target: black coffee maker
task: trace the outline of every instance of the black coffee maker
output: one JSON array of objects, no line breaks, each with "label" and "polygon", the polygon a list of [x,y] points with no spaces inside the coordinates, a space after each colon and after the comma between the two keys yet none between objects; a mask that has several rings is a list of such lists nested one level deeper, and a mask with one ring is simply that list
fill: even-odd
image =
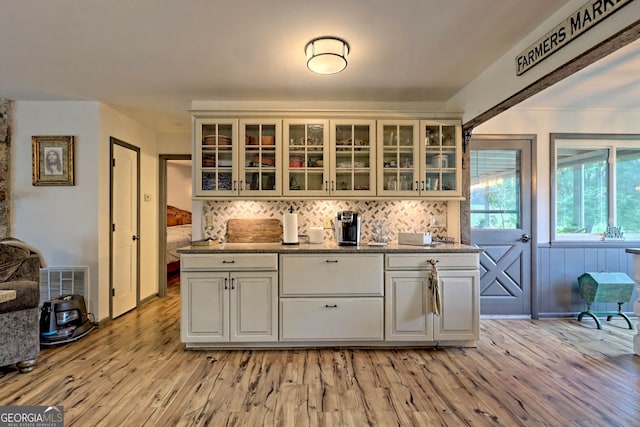
[{"label": "black coffee maker", "polygon": [[361,227],[361,217],[357,212],[351,211],[339,211],[336,216],[335,225],[335,232],[336,240],[339,246],[359,246],[361,241],[360,233]]}]

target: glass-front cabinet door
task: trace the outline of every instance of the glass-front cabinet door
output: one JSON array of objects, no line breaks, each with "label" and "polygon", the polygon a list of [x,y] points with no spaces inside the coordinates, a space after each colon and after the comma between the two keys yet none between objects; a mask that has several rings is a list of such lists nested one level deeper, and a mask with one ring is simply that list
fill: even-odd
[{"label": "glass-front cabinet door", "polygon": [[461,190],[461,138],[461,127],[458,121],[430,121],[424,120],[420,121],[421,129],[420,139],[421,143],[421,195],[448,196],[461,196]]},{"label": "glass-front cabinet door", "polygon": [[235,154],[238,148],[237,135],[237,120],[229,119],[196,119],[195,124],[194,157],[193,169],[194,179],[194,196],[233,196],[237,194],[238,188],[237,183],[238,179],[236,169]]},{"label": "glass-front cabinet door", "polygon": [[283,166],[284,170],[283,177],[283,194],[289,196],[325,196],[329,194],[329,125],[328,120],[291,119],[283,121]]},{"label": "glass-front cabinet door", "polygon": [[378,169],[377,194],[384,196],[420,196],[420,176],[419,167],[420,163],[418,138],[419,134],[419,120],[378,120],[377,124],[378,132]]},{"label": "glass-front cabinet door", "polygon": [[332,120],[330,137],[331,153],[329,189],[330,194],[338,196],[370,196],[376,194],[375,120]]},{"label": "glass-front cabinet door", "polygon": [[240,121],[239,143],[240,147],[239,154],[239,194],[243,196],[276,196],[282,194],[281,135],[281,120],[270,121],[260,120],[244,120]]}]

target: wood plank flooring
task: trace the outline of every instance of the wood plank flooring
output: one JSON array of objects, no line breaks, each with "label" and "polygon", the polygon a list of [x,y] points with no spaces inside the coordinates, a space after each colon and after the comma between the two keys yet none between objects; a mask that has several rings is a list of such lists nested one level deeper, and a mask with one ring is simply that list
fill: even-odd
[{"label": "wood plank flooring", "polygon": [[247,426],[629,426],[640,424],[640,357],[632,355],[632,331],[626,329],[623,321],[606,322],[602,331],[594,328],[593,322],[569,320],[481,320],[481,339],[477,348],[403,349],[315,349],[216,351],[184,351],[179,338],[179,297],[176,286],[170,286],[168,297],[154,300],[93,332],[80,341],[60,347],[43,349],[34,372],[20,375],[13,367],[0,368],[0,405],[64,405],[66,426],[172,426],[176,425]]}]

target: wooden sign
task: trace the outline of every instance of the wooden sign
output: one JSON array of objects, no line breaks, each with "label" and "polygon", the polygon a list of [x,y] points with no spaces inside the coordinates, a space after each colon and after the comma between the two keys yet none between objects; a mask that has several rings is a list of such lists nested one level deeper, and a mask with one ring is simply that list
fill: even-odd
[{"label": "wooden sign", "polygon": [[516,57],[516,75],[521,75],[560,49],[568,44],[574,39],[584,33],[627,4],[634,0],[590,0],[564,20],[558,25],[529,47]]}]

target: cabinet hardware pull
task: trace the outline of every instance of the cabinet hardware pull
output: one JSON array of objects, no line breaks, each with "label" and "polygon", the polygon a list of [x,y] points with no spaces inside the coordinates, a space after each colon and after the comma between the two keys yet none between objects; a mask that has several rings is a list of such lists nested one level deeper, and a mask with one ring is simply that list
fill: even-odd
[{"label": "cabinet hardware pull", "polygon": [[228,260],[223,260],[222,263],[225,264],[231,264],[235,263],[235,260],[227,261]]},{"label": "cabinet hardware pull", "polygon": [[244,185],[244,181],[242,180],[240,180],[239,184],[240,191],[244,191],[245,190]]},{"label": "cabinet hardware pull", "polygon": [[337,308],[337,304],[329,305],[330,304],[325,304],[325,307],[328,308]]},{"label": "cabinet hardware pull", "polygon": [[235,288],[234,281],[235,283],[235,278],[231,278],[231,289],[234,290]]},{"label": "cabinet hardware pull", "polygon": [[415,182],[415,191],[418,192],[419,190],[419,182],[417,179]]},{"label": "cabinet hardware pull", "polygon": [[325,184],[324,187],[325,187],[325,191],[328,191],[328,182],[326,179],[324,183]]},{"label": "cabinet hardware pull", "polygon": [[232,189],[233,191],[237,191],[237,180],[234,180],[233,183]]},{"label": "cabinet hardware pull", "polygon": [[331,180],[331,190],[332,192],[335,191],[336,187],[335,189],[335,181]]},{"label": "cabinet hardware pull", "polygon": [[224,278],[224,290],[227,290],[228,288],[228,278]]},{"label": "cabinet hardware pull", "polygon": [[421,191],[425,191],[425,182],[423,179],[421,182]]},{"label": "cabinet hardware pull", "polygon": [[338,260],[326,260],[326,263],[338,263]]}]

